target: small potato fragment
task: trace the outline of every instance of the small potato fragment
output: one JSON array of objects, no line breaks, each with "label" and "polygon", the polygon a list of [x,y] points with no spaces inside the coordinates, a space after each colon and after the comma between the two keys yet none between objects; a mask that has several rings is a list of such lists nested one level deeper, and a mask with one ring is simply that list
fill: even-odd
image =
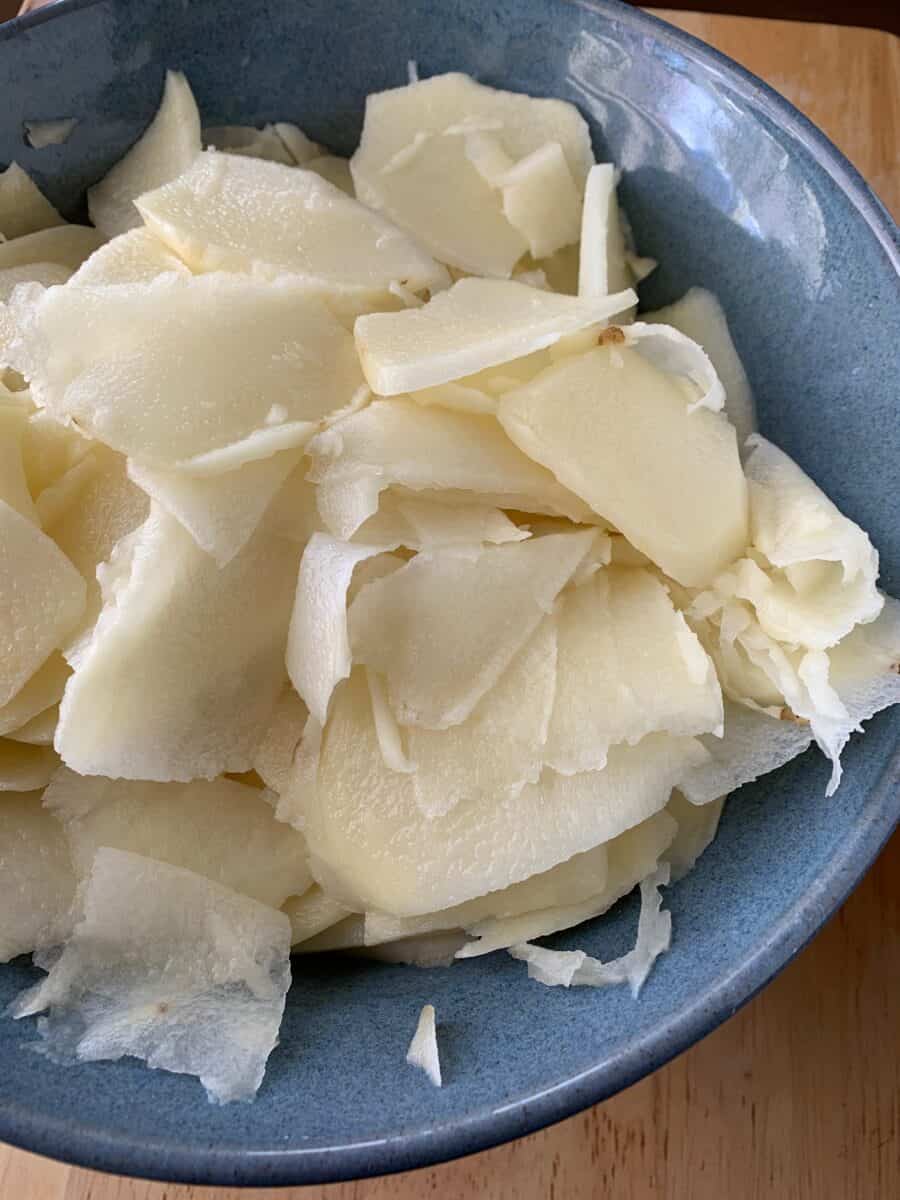
[{"label": "small potato fragment", "polygon": [[3,917],[0,933],[0,962],[7,962],[15,956],[56,944],[74,894],[75,880],[62,828],[52,815],[42,808],[40,791],[26,793],[4,792],[0,795],[0,907]]},{"label": "small potato fragment", "polygon": [[53,541],[31,521],[0,500],[0,706],[8,704],[54,651],[62,645],[81,617],[86,601],[85,583],[75,567]]},{"label": "small potato fragment", "polygon": [[301,895],[290,897],[281,907],[291,922],[291,932],[292,948],[300,945],[330,929],[350,916],[350,910],[324,893],[318,885],[314,884]]},{"label": "small potato fragment", "polygon": [[621,291],[634,285],[634,276],[627,263],[625,240],[620,223],[616,191],[616,174],[613,164],[603,163],[591,167],[585,190],[580,239],[580,256],[578,276],[578,294],[583,297],[602,296]]},{"label": "small potato fragment", "polygon": [[92,222],[108,239],[141,225],[141,217],[133,202],[145,192],[161,186],[186,171],[201,149],[200,121],[196,103],[187,80],[181,72],[168,71],[166,77],[162,99],[157,113],[145,131],[128,152],[88,194],[88,206]]},{"label": "small potato fragment", "polygon": [[671,881],[675,882],[687,875],[716,837],[725,801],[724,797],[716,798],[701,806],[695,805],[676,788],[665,811],[678,822],[678,832],[665,857],[671,868]]},{"label": "small potato fragment", "polygon": [[396,313],[376,313],[358,318],[353,329],[363,371],[376,395],[390,396],[443,384],[527,355],[551,345],[564,336],[603,322],[637,301],[633,292],[588,299],[562,296],[512,281],[466,278],[438,294],[423,307]]},{"label": "small potato fragment", "polygon": [[104,846],[143,855],[199,874],[278,909],[290,895],[304,892],[312,883],[302,834],[276,820],[269,798],[258,789],[225,779],[175,784],[125,781],[78,775],[64,767],[58,770],[44,794],[44,805],[64,827],[78,880],[88,877],[97,849]]},{"label": "small potato fragment", "polygon": [[427,1004],[421,1010],[416,1028],[406,1056],[407,1063],[421,1069],[436,1087],[442,1087],[441,1069],[436,1035],[435,1012],[433,1005]]},{"label": "small potato fragment", "polygon": [[385,676],[392,707],[401,723],[441,730],[464,721],[528,640],[590,546],[594,534],[592,530],[555,535],[484,548],[476,558],[464,558],[446,550],[418,556],[402,568],[362,589],[349,612],[353,661],[366,665]]},{"label": "small potato fragment", "polygon": [[22,406],[4,405],[0,393],[0,499],[26,519],[37,524],[38,516],[29,490],[23,462],[23,443],[28,424],[28,411]]},{"label": "small potato fragment", "polygon": [[65,224],[64,220],[54,207],[45,197],[26,172],[17,163],[13,162],[0,175],[0,233],[6,239],[11,240],[49,228]]},{"label": "small potato fragment", "polygon": [[211,1100],[221,1103],[252,1098],[261,1083],[269,1053],[274,1048],[290,979],[290,924],[285,914],[191,872],[120,850],[100,848],[83,895],[83,915],[45,980],[20,995],[11,1011],[18,1018],[50,1010],[38,1029],[49,1053],[64,1060],[86,1062],[134,1055],[152,1067],[199,1076]]},{"label": "small potato fragment", "polygon": [[688,586],[703,586],[742,552],[748,540],[747,485],[737,453],[735,431],[721,415],[701,409],[691,412],[688,400],[675,380],[650,364],[634,350],[622,345],[602,348],[559,362],[519,389],[504,394],[498,412],[500,422],[513,441],[610,522],[671,577]]},{"label": "small potato fragment", "polygon": [[267,787],[279,795],[286,790],[290,779],[295,753],[300,741],[309,714],[306,706],[291,684],[286,684],[272,714],[268,725],[253,758],[253,768]]},{"label": "small potato fragment", "polygon": [[549,256],[562,248],[579,241],[582,195],[568,167],[563,149],[558,142],[548,142],[518,161],[501,176],[498,183],[502,190],[504,215],[513,227],[524,237],[531,255],[537,259]]},{"label": "small potato fragment", "polygon": [[59,757],[50,746],[31,745],[0,737],[0,793],[32,791],[46,786],[59,764]]}]

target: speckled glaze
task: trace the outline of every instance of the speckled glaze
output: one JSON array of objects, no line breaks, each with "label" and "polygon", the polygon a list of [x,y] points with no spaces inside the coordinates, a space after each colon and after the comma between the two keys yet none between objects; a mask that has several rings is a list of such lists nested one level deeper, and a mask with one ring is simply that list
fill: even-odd
[{"label": "speckled glaze", "polygon": [[[47,11],[0,28],[0,163],[16,157],[66,210],[77,213],[83,190],[120,156],[155,111],[166,66],[187,71],[208,124],[293,119],[318,140],[347,153],[357,141],[365,93],[404,82],[407,58],[417,59],[423,75],[459,68],[488,83],[574,101],[592,124],[598,154],[624,168],[622,192],[642,252],[659,258],[662,267],[641,289],[651,308],[700,283],[720,294],[756,392],[763,431],[798,459],[880,546],[885,586],[900,591],[900,425],[896,416],[900,296],[897,229],[847,161],[787,103],[732,63],[693,39],[617,2],[567,3],[562,0],[256,0],[66,0]],[[306,1183],[401,1170],[480,1149],[564,1117],[651,1072],[730,1015],[791,958],[839,904],[873,859],[898,818],[898,714],[883,714],[845,752],[845,780],[833,801],[824,800],[827,767],[813,752],[732,798],[716,842],[696,872],[669,892],[675,940],[635,1004],[625,990],[548,989],[526,980],[524,965],[500,955],[432,972],[335,960],[298,961],[278,1048],[255,1104],[211,1107],[194,1079],[148,1070],[134,1061],[61,1069],[28,1049],[36,1034],[29,1022],[0,1021],[0,1139],[103,1170],[202,1183],[270,1185]],[[403,1061],[420,1006],[428,1000],[437,1009],[445,1085],[439,1092]],[[625,949],[633,935],[637,904],[630,899],[607,918],[555,941],[607,957]],[[22,143],[22,120],[70,116],[80,120],[67,144],[35,152]],[[0,1003],[9,1001],[36,973],[22,961],[0,969]]]}]

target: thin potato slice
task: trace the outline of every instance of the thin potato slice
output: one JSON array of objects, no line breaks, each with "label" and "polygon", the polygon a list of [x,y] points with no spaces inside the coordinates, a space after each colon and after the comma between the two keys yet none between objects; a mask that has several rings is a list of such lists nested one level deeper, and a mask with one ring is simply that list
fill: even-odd
[{"label": "thin potato slice", "polygon": [[375,313],[358,319],[353,331],[365,376],[376,395],[390,396],[436,386],[521,357],[554,344],[562,337],[603,322],[637,301],[633,292],[588,299],[562,296],[510,280],[464,278],[422,307],[397,313]]},{"label": "thin potato slice", "polygon": [[145,524],[118,545],[103,574],[104,606],[90,639],[79,653],[61,705],[56,745],[66,764],[82,774],[99,774],[114,778],[183,781],[248,770],[285,680],[284,655],[298,556],[292,544],[261,529],[225,569],[198,548],[179,523],[154,506]]},{"label": "thin potato slice", "polygon": [[207,151],[182,176],[165,187],[142,196],[138,206],[148,227],[196,270],[254,271],[275,277],[286,272],[298,277],[306,286],[334,300],[340,306],[363,311],[387,297],[390,283],[399,280],[414,290],[445,285],[447,273],[419,246],[384,218],[368,210],[313,171]]},{"label": "thin potato slice", "polygon": [[279,795],[288,788],[295,754],[309,714],[306,706],[291,684],[287,684],[284,688],[253,758],[253,768],[267,786]]},{"label": "thin potato slice", "polygon": [[146,284],[49,289],[36,303],[12,307],[21,334],[16,364],[31,380],[35,401],[62,419],[74,419],[89,435],[154,468],[180,466],[190,473],[217,473],[307,441],[323,417],[350,404],[362,381],[351,338],[327,309],[296,280],[285,279],[272,283],[228,274],[187,277],[165,274]]},{"label": "thin potato slice", "polygon": [[315,787],[301,786],[294,801],[302,808],[312,870],[324,888],[350,907],[408,917],[447,908],[545,871],[575,854],[593,848],[663,808],[681,775],[707,755],[695,740],[653,735],[636,748],[614,748],[607,769],[567,779],[546,773],[540,784],[526,786],[518,795],[462,802],[444,816],[428,820],[419,810],[411,778],[385,768],[375,733],[364,673],[357,671],[335,693],[332,714],[323,737]]},{"label": "thin potato slice", "polygon": [[693,411],[678,383],[627,346],[610,346],[561,361],[528,384],[501,397],[498,416],[513,441],[610,522],[671,577],[687,586],[702,586],[744,550],[747,540],[747,486],[738,456],[734,430],[721,415],[702,409]]},{"label": "thin potato slice", "polygon": [[26,172],[17,163],[13,162],[0,174],[0,234],[10,240],[49,228],[65,224],[64,220],[54,207],[45,197]]},{"label": "thin potato slice", "polygon": [[421,1069],[436,1087],[442,1087],[441,1069],[436,1035],[435,1012],[433,1005],[427,1004],[421,1010],[415,1031],[406,1056],[407,1063]]},{"label": "thin potato slice", "polygon": [[65,828],[77,878],[88,877],[97,849],[104,846],[134,853],[192,871],[276,909],[290,896],[305,891],[312,883],[302,835],[278,821],[264,792],[227,779],[176,784],[125,781],[78,775],[66,768],[58,770],[44,794],[44,805]]},{"label": "thin potato slice", "polygon": [[448,491],[471,493],[463,498],[531,512],[545,512],[581,520],[591,517],[588,507],[560,485],[548,471],[532,462],[513,445],[493,418],[424,407],[404,400],[377,401],[311,440],[308,449],[312,462],[310,477],[317,485],[317,504],[324,523],[335,537],[349,539],[378,508],[380,495],[391,485],[419,492],[430,491],[446,493],[435,499],[446,500]]},{"label": "thin potato slice", "polygon": [[38,264],[48,264],[74,271],[104,243],[104,237],[95,229],[86,226],[66,224],[32,233],[0,244],[0,271]]},{"label": "thin potato slice", "polygon": [[63,1061],[84,1062],[133,1056],[144,1059],[148,1066],[199,1076],[211,1100],[221,1103],[252,1098],[261,1083],[267,1058],[275,1045],[290,979],[290,924],[285,914],[191,872],[116,849],[100,848],[83,896],[83,915],[45,980],[20,995],[12,1012],[17,1018],[49,1011],[39,1030],[47,1053]]},{"label": "thin potato slice", "polygon": [[695,398],[690,402],[688,411],[692,412],[698,408],[705,408],[718,413],[724,408],[725,393],[712,362],[700,344],[670,326],[635,322],[623,328],[625,345],[632,347],[650,363],[661,371],[674,376],[695,389]]},{"label": "thin potato slice", "polygon": [[364,588],[352,605],[350,620],[353,661],[367,665],[385,677],[392,706],[402,724],[419,725],[426,729],[445,729],[465,720],[488,690],[492,688],[533,632],[587,551],[594,535],[588,530],[484,548],[476,558],[464,558],[446,550],[416,557],[406,566]]},{"label": "thin potato slice", "polygon": [[92,221],[108,239],[140,225],[141,217],[134,205],[135,200],[144,193],[160,186],[182,174],[201,151],[200,121],[196,103],[187,80],[181,72],[168,71],[160,107],[147,129],[128,152],[88,194],[88,206]]},{"label": "thin potato slice", "polygon": [[20,728],[37,716],[58,703],[62,696],[70,669],[61,654],[53,653],[9,702],[0,709],[0,737]]},{"label": "thin potato slice", "polygon": [[50,813],[42,808],[40,791],[25,793],[6,792],[0,795],[0,906],[4,915],[0,935],[0,962],[6,962],[19,955],[56,944],[74,895],[75,881],[62,828]]},{"label": "thin potato slice", "polygon": [[633,287],[634,277],[627,263],[625,241],[620,223],[616,191],[616,174],[613,164],[604,163],[593,165],[588,176],[584,197],[580,241],[580,255],[578,275],[578,294],[583,297],[604,296]]},{"label": "thin potato slice", "polygon": [[59,765],[59,757],[51,747],[30,745],[0,737],[0,793],[33,791],[45,787]]},{"label": "thin potato slice", "polygon": [[72,287],[140,283],[148,283],[163,273],[173,273],[185,277],[190,275],[190,271],[181,260],[150,232],[143,228],[136,228],[114,238],[95,251],[78,269],[72,277]]},{"label": "thin potato slice", "polygon": [[501,194],[484,176],[468,153],[471,136],[483,133],[495,136],[507,158],[515,163],[549,143],[559,143],[579,196],[593,158],[587,126],[573,106],[557,100],[536,99],[486,87],[464,75],[453,72],[367,97],[361,144],[350,162],[358,196],[364,203],[382,211],[421,240],[439,260],[472,273],[508,277],[527,247],[527,241],[508,221],[502,210]]},{"label": "thin potato slice", "polygon": [[7,735],[10,740],[24,744],[36,746],[52,746],[56,727],[58,720],[58,705],[52,705]]},{"label": "thin potato slice", "polygon": [[703,805],[694,805],[676,788],[666,809],[667,813],[675,819],[678,825],[678,833],[666,853],[666,860],[670,865],[672,882],[676,882],[687,875],[716,837],[726,797],[714,799]]},{"label": "thin potato slice", "polygon": [[64,553],[31,521],[0,500],[0,705],[7,705],[55,650],[60,648],[79,620],[85,608],[86,592],[84,580]]},{"label": "thin potato slice", "polygon": [[73,273],[68,267],[52,263],[37,262],[7,267],[0,271],[0,303],[7,304],[11,298],[15,288],[24,283],[36,283],[44,287],[55,286],[65,284]]},{"label": "thin potato slice", "polygon": [[350,910],[324,893],[318,885],[314,884],[302,895],[290,897],[281,907],[291,922],[291,934],[292,948],[299,946],[345,920],[350,914]]},{"label": "thin potato slice", "polygon": [[713,664],[680,613],[676,612],[661,582],[640,567],[600,569],[588,582],[561,596],[558,603],[559,661],[556,697],[543,760],[557,772],[568,774],[604,768],[609,747],[623,741],[633,746],[648,733],[661,731],[685,737],[721,729],[723,717],[721,692]]},{"label": "thin potato slice", "polygon": [[503,212],[510,224],[524,237],[531,255],[538,259],[549,256],[562,248],[579,241],[582,200],[582,194],[568,167],[562,146],[557,142],[548,142],[521,159],[507,170],[498,181],[503,197]]}]

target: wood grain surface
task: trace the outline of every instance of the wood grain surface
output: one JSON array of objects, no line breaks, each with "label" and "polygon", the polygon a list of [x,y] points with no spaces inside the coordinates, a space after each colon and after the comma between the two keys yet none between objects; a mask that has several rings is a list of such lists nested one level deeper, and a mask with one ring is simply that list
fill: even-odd
[{"label": "wood grain surface", "polygon": [[[99,1175],[0,1146],[0,1199],[7,1200],[346,1200],[618,1200],[898,1200],[900,1187],[900,834],[896,836],[843,910],[776,981],[729,1022],[674,1062],[606,1103],[524,1140],[432,1169],[349,1184],[271,1191],[233,1191],[163,1185]],[[871,30],[669,12],[665,18],[713,44],[768,80],[825,130],[870,181],[895,216],[900,215],[900,40]]]}]

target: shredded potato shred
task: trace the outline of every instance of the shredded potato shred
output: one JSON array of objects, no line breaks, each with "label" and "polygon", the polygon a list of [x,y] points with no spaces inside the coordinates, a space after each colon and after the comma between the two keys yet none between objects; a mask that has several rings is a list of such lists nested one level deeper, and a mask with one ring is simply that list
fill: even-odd
[{"label": "shredded potato shred", "polygon": [[[641,989],[672,936],[662,889],[688,872],[714,838],[726,795],[817,744],[833,764],[829,795],[839,786],[841,749],[865,719],[900,699],[900,605],[877,589],[878,555],[867,537],[787,455],[756,433],[752,392],[715,295],[695,288],[662,311],[639,314],[635,286],[655,265],[634,247],[612,163],[594,163],[587,126],[571,104],[493,90],[459,73],[423,79],[410,63],[408,85],[368,97],[360,146],[348,162],[291,125],[203,127],[187,79],[170,71],[157,115],[141,138],[88,194],[92,227],[68,224],[16,163],[0,176],[0,961],[30,953],[45,976],[13,1004],[14,1018],[40,1014],[37,1048],[64,1063],[137,1056],[151,1067],[196,1075],[214,1103],[252,1099],[276,1043],[293,961],[327,950],[428,967],[507,950],[543,986]],[[633,949],[609,960],[538,941],[601,914],[637,887],[641,909]],[[424,1005],[406,1059],[441,1086],[434,1008]],[[398,1056],[416,1015],[397,1015]],[[52,142],[66,131],[31,129]]]}]

